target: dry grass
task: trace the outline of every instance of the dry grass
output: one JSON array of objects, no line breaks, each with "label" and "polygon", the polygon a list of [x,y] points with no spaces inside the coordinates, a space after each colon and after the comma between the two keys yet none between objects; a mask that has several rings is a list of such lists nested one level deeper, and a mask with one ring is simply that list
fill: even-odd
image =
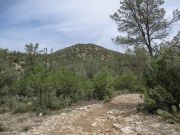
[{"label": "dry grass", "polygon": [[0,134],[5,135],[11,135],[9,134],[18,135],[22,133],[22,132],[26,132],[30,130],[33,127],[39,126],[44,119],[45,121],[46,116],[42,117],[37,116],[33,113],[16,114],[7,113],[3,113],[1,114],[0,115]]}]

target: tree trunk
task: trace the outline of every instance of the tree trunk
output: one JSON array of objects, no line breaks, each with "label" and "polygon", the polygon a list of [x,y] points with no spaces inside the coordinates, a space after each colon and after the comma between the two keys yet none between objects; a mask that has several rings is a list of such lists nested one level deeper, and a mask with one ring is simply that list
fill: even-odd
[{"label": "tree trunk", "polygon": [[152,46],[148,45],[147,44],[148,51],[151,57],[153,57],[153,51]]}]

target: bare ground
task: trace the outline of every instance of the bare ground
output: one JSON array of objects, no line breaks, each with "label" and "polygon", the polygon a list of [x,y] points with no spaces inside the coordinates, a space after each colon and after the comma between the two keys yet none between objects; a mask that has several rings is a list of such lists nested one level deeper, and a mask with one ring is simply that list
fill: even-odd
[{"label": "bare ground", "polygon": [[126,94],[124,95],[118,96],[112,99],[111,103],[98,103],[91,105],[87,105],[82,107],[78,107],[71,111],[66,113],[62,113],[57,115],[38,117],[31,114],[18,115],[4,114],[0,114],[0,122],[7,128],[4,132],[0,132],[0,135],[60,135],[180,135],[180,124],[169,124],[163,121],[161,117],[154,115],[148,115],[138,112],[136,108],[138,104],[143,103],[143,101],[139,94]]}]

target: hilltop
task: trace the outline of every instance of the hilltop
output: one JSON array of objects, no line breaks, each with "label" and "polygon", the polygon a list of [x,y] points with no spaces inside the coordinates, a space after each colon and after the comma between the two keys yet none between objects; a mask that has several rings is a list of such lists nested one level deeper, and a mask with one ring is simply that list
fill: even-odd
[{"label": "hilltop", "polygon": [[117,52],[114,51],[110,50],[109,50],[103,47],[93,44],[78,44],[68,47],[65,48],[57,51],[53,54],[58,55],[58,57],[62,59],[62,58],[65,59],[72,60],[76,59],[83,60],[90,60],[94,59],[104,61],[112,60],[112,59],[115,55],[119,55],[121,53]]},{"label": "hilltop", "polygon": [[[123,54],[119,52],[113,51],[97,45],[91,44],[76,44],[57,51],[53,53],[53,60],[56,65],[57,68],[61,68],[62,67],[67,68],[80,74],[84,74],[85,71],[86,72],[92,72],[96,73],[97,72],[101,70],[99,69],[110,69],[113,71],[117,70],[118,69],[117,66],[121,61],[124,61],[124,54]],[[80,72],[84,72],[83,73],[79,73]]]}]

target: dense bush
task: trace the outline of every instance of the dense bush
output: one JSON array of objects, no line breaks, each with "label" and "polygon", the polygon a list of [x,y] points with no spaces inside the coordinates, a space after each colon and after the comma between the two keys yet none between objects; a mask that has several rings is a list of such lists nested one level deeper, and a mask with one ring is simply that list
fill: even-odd
[{"label": "dense bush", "polygon": [[80,99],[83,100],[90,100],[94,98],[93,93],[93,81],[89,80],[85,80],[81,79],[80,84]]},{"label": "dense bush", "polygon": [[156,86],[155,88],[147,90],[145,94],[145,100],[144,98],[145,102],[146,108],[147,109],[151,112],[155,111],[160,108],[166,110],[167,110],[171,107],[174,102],[173,96],[164,88],[161,86]]},{"label": "dense bush", "polygon": [[[120,67],[116,66],[118,72],[116,72],[109,67],[108,70],[104,70],[95,62],[83,63],[82,61],[81,65],[75,66],[76,62],[69,67],[59,68],[55,62],[55,65],[48,55],[40,53],[38,49],[38,45],[34,46],[31,44],[30,46],[26,45],[26,53],[23,58],[19,59],[19,55],[14,59],[13,55],[6,50],[0,50],[0,63],[1,61],[0,70],[0,112],[11,111],[15,113],[31,111],[42,112],[49,110],[61,109],[68,106],[80,100],[90,100],[95,99],[109,101],[113,94],[115,89],[117,93],[128,89],[128,92],[145,92],[145,108],[151,112],[156,112],[158,108],[167,111],[172,111],[172,105],[178,106],[180,102],[180,56],[177,50],[172,47],[164,47],[153,58],[148,57],[145,48],[135,48],[134,52],[130,52],[125,55],[126,61],[121,62]],[[6,60],[5,64],[2,62]]]},{"label": "dense bush", "polygon": [[144,85],[142,79],[136,75],[132,72],[125,72],[115,77],[115,79],[114,86],[116,90],[127,90],[131,92],[139,92],[137,91],[141,92],[140,91],[142,92],[144,88]]},{"label": "dense bush", "polygon": [[161,50],[161,54],[157,55],[156,58],[152,59],[151,64],[147,70],[148,71],[144,72],[144,76],[146,80],[148,89],[145,96],[145,106],[151,111],[156,111],[159,107],[159,109],[170,110],[173,104],[177,106],[180,102],[180,76],[180,58],[179,54],[176,49],[175,49],[171,47],[166,47]]},{"label": "dense bush", "polygon": [[80,88],[80,77],[77,76],[77,75],[70,71],[63,69],[61,70],[60,70],[54,73],[49,77],[51,78],[49,78],[52,83],[51,86],[53,90],[54,88],[57,97],[63,97],[64,99],[69,97],[72,102],[77,101],[79,97],[78,96],[80,92],[79,90]]},{"label": "dense bush", "polygon": [[114,88],[113,87],[113,83],[114,81],[110,73],[108,72],[110,71],[102,71],[96,74],[94,80],[93,79],[94,92],[93,90],[94,96],[97,100],[98,99],[102,100],[108,97],[111,97],[112,96],[112,92]]},{"label": "dense bush", "polygon": [[10,96],[12,97],[8,97],[6,100],[6,103],[10,109],[13,113],[23,113],[31,111],[33,111],[33,104],[30,100],[29,102],[28,99],[23,97],[14,96]]},{"label": "dense bush", "polygon": [[169,122],[170,123],[174,123],[172,124],[176,123],[180,123],[180,103],[179,106],[177,106],[173,105],[172,108],[172,112],[170,113],[167,111],[160,109],[157,110],[157,113],[163,117],[165,121]]},{"label": "dense bush", "polygon": [[11,52],[7,51],[9,50],[3,49],[0,48],[0,102],[4,95],[8,94],[7,92],[8,86],[10,86],[17,78],[18,74],[18,70],[17,65],[13,63],[11,59],[8,57],[10,57],[9,54]]}]

